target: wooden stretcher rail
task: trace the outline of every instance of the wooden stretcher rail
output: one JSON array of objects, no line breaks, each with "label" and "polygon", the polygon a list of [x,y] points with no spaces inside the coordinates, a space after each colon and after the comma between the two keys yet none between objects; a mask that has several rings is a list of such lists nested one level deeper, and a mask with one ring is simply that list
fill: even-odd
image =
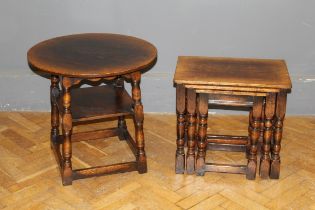
[{"label": "wooden stretcher rail", "polygon": [[205,171],[212,172],[230,173],[241,174],[245,174],[247,166],[245,165],[236,165],[222,164],[206,163],[205,167]]},{"label": "wooden stretcher rail", "polygon": [[137,162],[133,161],[135,162],[130,162],[115,164],[111,165],[94,167],[82,169],[73,170],[73,179],[80,179],[89,177],[94,176],[99,176],[105,174],[110,174],[126,172],[132,171],[136,171],[137,169]]},{"label": "wooden stretcher rail", "polygon": [[104,138],[113,137],[118,135],[119,133],[119,132],[118,128],[107,128],[109,129],[104,129],[100,130],[90,131],[77,133],[73,133],[71,138],[72,142],[84,141],[88,140],[92,140]]},{"label": "wooden stretcher rail", "polygon": [[128,131],[125,133],[125,137],[128,144],[135,157],[137,156],[137,148],[135,140],[131,137],[130,133]]},{"label": "wooden stretcher rail", "polygon": [[207,150],[218,151],[222,151],[239,152],[245,152],[247,147],[246,145],[237,145],[225,144],[209,143],[207,145]]},{"label": "wooden stretcher rail", "polygon": [[224,144],[241,145],[246,145],[248,142],[248,136],[240,136],[222,135],[217,135],[207,134],[207,142],[210,143]]},{"label": "wooden stretcher rail", "polygon": [[253,105],[254,97],[252,96],[236,96],[232,95],[216,94],[209,94],[208,97],[208,104],[217,105],[224,105],[235,106],[252,107]]}]

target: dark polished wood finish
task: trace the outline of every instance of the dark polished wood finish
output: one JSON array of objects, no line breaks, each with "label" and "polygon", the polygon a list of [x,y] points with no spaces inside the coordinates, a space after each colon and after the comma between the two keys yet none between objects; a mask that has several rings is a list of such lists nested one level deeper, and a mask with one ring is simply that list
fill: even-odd
[{"label": "dark polished wood finish", "polygon": [[291,81],[284,60],[258,59],[234,58],[215,58],[191,56],[179,56],[177,64],[176,71],[174,78],[175,83],[180,84],[204,85],[223,86],[264,88],[287,89],[291,89]]},{"label": "dark polished wood finish", "polygon": [[[144,118],[140,87],[141,71],[147,70],[154,65],[157,57],[156,48],[151,44],[143,40],[133,37],[115,34],[79,34],[54,38],[40,43],[31,48],[28,53],[28,61],[32,70],[39,70],[51,74],[51,84],[50,88],[51,100],[51,145],[60,169],[63,185],[71,185],[73,180],[94,176],[132,171],[136,170],[140,173],[146,173],[147,165],[144,144],[143,122]],[[72,169],[72,143],[89,140],[105,138],[116,136],[121,140],[126,140],[137,161],[111,165],[80,169]],[[72,133],[73,127],[79,124],[101,120],[115,117],[118,121],[117,127],[100,130]],[[132,116],[135,124],[135,141],[127,130],[125,116]],[[128,94],[124,87],[124,81],[130,82],[132,87],[132,97]],[[92,84],[92,87],[79,88],[84,83]],[[61,117],[62,136],[59,133],[59,121]],[[105,82],[106,85],[97,86]]]},{"label": "dark polished wood finish", "polygon": [[196,94],[194,90],[192,89],[188,89],[187,92],[187,148],[186,165],[186,169],[188,174],[193,174],[195,170],[195,152],[196,140],[195,142],[196,134],[195,136],[196,130],[196,102],[195,104],[196,98]]},{"label": "dark polished wood finish", "polygon": [[271,93],[267,95],[265,105],[265,112],[264,118],[265,116],[264,123],[264,133],[263,138],[262,153],[260,163],[260,174],[261,178],[267,178],[269,177],[270,169],[270,147],[272,135],[273,134],[272,121],[274,116],[275,110],[276,95],[273,93]]},{"label": "dark polished wood finish", "polygon": [[205,171],[205,162],[207,143],[207,130],[208,110],[208,95],[206,94],[200,94],[198,100],[199,98],[198,105],[198,116],[199,114],[198,121],[199,125],[198,130],[198,145],[196,161],[196,173],[199,175],[203,175]]},{"label": "dark polished wood finish", "polygon": [[286,109],[286,104],[287,96],[286,92],[281,91],[277,94],[276,111],[274,119],[274,127],[273,140],[274,142],[272,148],[271,159],[270,178],[275,179],[279,179],[280,173],[280,153],[282,136],[283,128],[283,123],[285,115]]},{"label": "dark polished wood finish", "polygon": [[57,104],[57,101],[60,95],[59,81],[59,77],[55,76],[51,76],[50,96],[51,106],[51,141],[56,143],[59,133],[59,112]]},{"label": "dark polished wood finish", "polygon": [[248,136],[238,136],[224,135],[220,135],[208,134],[207,141],[209,143],[229,144],[238,145],[243,145],[247,143],[248,141]]},{"label": "dark polished wood finish", "polygon": [[185,153],[184,149],[185,139],[185,134],[186,116],[186,112],[185,114],[186,108],[185,103],[186,103],[185,99],[186,97],[186,90],[183,85],[177,85],[176,90],[176,102],[177,122],[177,139],[176,143],[177,145],[175,165],[175,173],[180,174],[184,173],[185,169]]},{"label": "dark polished wood finish", "polygon": [[85,34],[78,34],[58,37],[41,42],[30,49],[27,54],[28,61],[32,69],[46,72],[55,75],[59,75],[78,78],[94,78],[115,76],[134,72],[136,71],[145,69],[153,65],[157,57],[157,51],[155,47],[147,41],[137,38],[129,36],[117,34],[91,33]]},{"label": "dark polished wood finish", "polygon": [[248,161],[247,165],[246,178],[251,180],[255,179],[256,175],[257,163],[257,145],[260,135],[260,124],[261,120],[262,108],[263,98],[259,97],[256,97],[254,103],[251,114],[250,125],[249,140],[250,138],[249,146],[249,150]]},{"label": "dark polished wood finish", "polygon": [[[196,103],[198,116],[195,143],[197,140],[196,171],[196,175],[203,175],[207,171],[234,173],[245,173],[247,179],[255,179],[257,168],[257,155],[261,154],[260,163],[260,174],[261,178],[279,178],[280,166],[280,151],[287,93],[291,90],[291,83],[285,62],[284,60],[233,58],[214,58],[190,56],[179,56],[174,78],[174,82],[177,88],[183,89],[183,87],[193,95],[192,90],[196,93],[196,97],[190,97],[187,92],[186,96],[177,92],[177,105],[179,101],[187,106],[194,107],[192,103]],[[207,120],[208,104],[219,106],[244,107],[250,109],[249,119],[248,136],[232,136],[224,135],[206,134]],[[245,152],[248,159],[247,165],[238,165],[206,163],[205,158],[206,150],[235,151],[241,151]],[[191,136],[188,132],[188,145],[194,145]],[[191,120],[191,114],[187,114],[186,120]],[[188,146],[189,156],[194,156]],[[178,125],[184,117],[178,117]],[[178,149],[184,144],[177,144]],[[189,121],[187,127],[189,133]],[[176,164],[180,163],[176,158]],[[180,110],[185,110],[182,106]],[[259,147],[262,151],[259,153]]]},{"label": "dark polished wood finish", "polygon": [[[121,90],[120,89],[110,85],[103,86],[92,87],[82,88],[71,89],[71,104],[72,122],[79,122],[95,120],[104,118],[104,116],[119,117],[129,115],[133,113],[133,109],[132,107],[133,103],[132,99],[129,95],[125,89]],[[58,106],[62,105],[62,100],[59,100]],[[95,107],[92,110],[91,107]]]},{"label": "dark polished wood finish", "polygon": [[140,84],[141,74],[140,72],[136,72],[131,74],[132,94],[134,113],[133,117],[135,126],[135,134],[137,149],[137,154],[136,156],[138,165],[137,166],[139,173],[143,173],[147,172],[147,166],[146,157],[144,149],[144,140],[143,125],[144,115],[143,110],[143,106],[141,100],[141,95]]}]

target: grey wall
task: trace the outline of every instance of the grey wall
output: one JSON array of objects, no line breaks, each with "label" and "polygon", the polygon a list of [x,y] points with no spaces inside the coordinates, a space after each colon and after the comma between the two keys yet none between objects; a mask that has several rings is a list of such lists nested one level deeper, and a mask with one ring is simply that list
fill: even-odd
[{"label": "grey wall", "polygon": [[1,0],[0,7],[0,110],[22,110],[49,111],[48,87],[49,81],[31,72],[26,64],[26,52],[31,46],[40,41],[53,37],[68,34],[86,32],[106,32],[127,34],[143,38],[155,44],[159,52],[159,58],[155,67],[144,76],[142,84],[143,90],[143,99],[146,112],[175,112],[175,90],[172,85],[172,79],[178,55],[193,55],[266,58],[284,58],[287,62],[293,83],[293,92],[289,95],[288,108],[288,114],[315,114],[314,98],[315,84],[315,1],[311,0],[209,0],[123,0]]}]

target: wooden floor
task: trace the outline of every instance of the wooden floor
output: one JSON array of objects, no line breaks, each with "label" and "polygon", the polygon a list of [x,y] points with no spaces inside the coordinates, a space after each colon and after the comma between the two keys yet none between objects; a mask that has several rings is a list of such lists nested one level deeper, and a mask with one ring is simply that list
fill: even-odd
[{"label": "wooden floor", "polygon": [[[114,209],[126,210],[131,209],[163,209],[167,210],[180,209],[285,209],[315,209],[315,117],[286,117],[281,156],[282,160],[280,180],[262,180],[258,178],[254,181],[247,181],[243,175],[208,173],[203,177],[198,177],[194,175],[175,175],[174,170],[176,127],[176,119],[174,115],[145,115],[145,131],[146,149],[148,161],[148,173],[141,175],[135,172],[98,177],[74,181],[72,186],[63,187],[61,181],[55,160],[49,144],[50,113],[11,113],[1,112],[0,117],[0,209]],[[73,164],[74,168],[94,166],[129,160],[133,158],[126,143],[115,138],[75,143],[73,149]],[[209,116],[209,122],[212,126],[211,132],[223,133],[228,129],[229,133],[246,134],[247,130],[247,116]],[[236,153],[212,152],[207,154],[207,161],[246,163],[244,154]],[[106,122],[78,128],[76,130],[88,130],[116,124]],[[128,120],[129,128],[133,128]],[[121,153],[121,148],[127,152]]]}]

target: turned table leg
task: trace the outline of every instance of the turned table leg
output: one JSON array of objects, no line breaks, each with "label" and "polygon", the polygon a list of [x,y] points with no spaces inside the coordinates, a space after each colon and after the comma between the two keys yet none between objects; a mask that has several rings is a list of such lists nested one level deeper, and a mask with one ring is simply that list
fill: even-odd
[{"label": "turned table leg", "polygon": [[[126,124],[125,116],[119,116],[118,119],[118,124],[117,126],[119,130],[119,134],[118,136],[120,140],[126,140],[127,125]],[[114,85],[118,92],[123,92],[124,90],[124,79],[121,77],[120,77],[116,79]]]},{"label": "turned table leg", "polygon": [[59,132],[59,111],[57,105],[57,101],[60,93],[59,84],[59,77],[54,75],[52,75],[51,78],[50,94],[51,108],[51,143],[53,144],[57,144]]},{"label": "turned table leg", "polygon": [[274,143],[272,148],[271,161],[270,178],[275,179],[279,179],[280,171],[280,155],[281,143],[283,128],[283,123],[285,115],[286,109],[286,105],[287,93],[285,92],[281,92],[277,94],[276,107],[276,111],[274,120]]},{"label": "turned table leg", "polygon": [[147,171],[147,165],[146,156],[144,148],[145,144],[144,141],[143,122],[144,118],[143,107],[141,100],[141,95],[140,84],[141,76],[140,72],[136,72],[131,75],[132,83],[131,81],[132,87],[132,98],[134,102],[134,116],[135,132],[135,136],[137,148],[137,156],[138,172],[141,173],[146,173]]},{"label": "turned table leg", "polygon": [[205,159],[206,155],[207,139],[207,130],[208,110],[208,94],[199,94],[198,111],[198,116],[199,114],[198,121],[199,124],[198,129],[198,139],[197,137],[198,144],[198,148],[196,164],[196,171],[197,175],[199,175],[203,176],[205,172]]},{"label": "turned table leg", "polygon": [[264,127],[265,123],[265,103],[266,99],[264,96],[263,100],[262,111],[260,125],[260,136],[258,142],[258,147],[257,145],[258,150],[258,154],[261,158],[262,153],[261,155],[263,145],[264,133],[265,125]]},{"label": "turned table leg", "polygon": [[252,110],[250,114],[251,117],[250,122],[249,134],[250,140],[249,152],[248,159],[246,174],[246,178],[251,180],[255,179],[256,175],[257,161],[257,144],[260,134],[260,125],[262,109],[262,97],[256,97],[255,96],[254,103]]},{"label": "turned table leg", "polygon": [[185,154],[184,150],[185,138],[185,117],[186,119],[185,112],[186,90],[184,86],[180,84],[179,83],[176,87],[176,102],[177,122],[177,138],[176,142],[177,146],[176,152],[175,163],[175,173],[179,174],[183,174],[185,170]]},{"label": "turned table leg", "polygon": [[119,134],[118,136],[119,140],[126,140],[126,136],[127,128],[126,121],[124,116],[119,116],[118,118],[118,122]]},{"label": "turned table leg", "polygon": [[248,128],[248,141],[246,147],[246,154],[245,154],[247,159],[249,158],[251,145],[251,133],[252,127],[251,129],[252,123],[253,113],[253,109],[251,109],[249,113]]},{"label": "turned table leg", "polygon": [[265,115],[264,132],[262,150],[261,158],[260,163],[260,177],[264,179],[269,177],[270,167],[270,145],[273,133],[272,122],[274,116],[275,110],[275,93],[271,93],[266,96],[265,109]]},{"label": "turned table leg", "polygon": [[188,132],[187,133],[188,138],[187,145],[188,146],[186,160],[186,166],[187,174],[193,174],[195,171],[195,149],[196,141],[195,143],[196,129],[196,92],[192,89],[188,89],[187,92],[187,128]]},{"label": "turned table leg", "polygon": [[62,154],[63,159],[62,170],[62,175],[63,185],[71,185],[72,183],[72,165],[71,161],[72,149],[71,141],[72,127],[72,117],[70,109],[71,102],[71,98],[70,91],[71,82],[68,78],[63,78],[62,82],[63,94],[63,105],[62,126],[63,135]]}]

